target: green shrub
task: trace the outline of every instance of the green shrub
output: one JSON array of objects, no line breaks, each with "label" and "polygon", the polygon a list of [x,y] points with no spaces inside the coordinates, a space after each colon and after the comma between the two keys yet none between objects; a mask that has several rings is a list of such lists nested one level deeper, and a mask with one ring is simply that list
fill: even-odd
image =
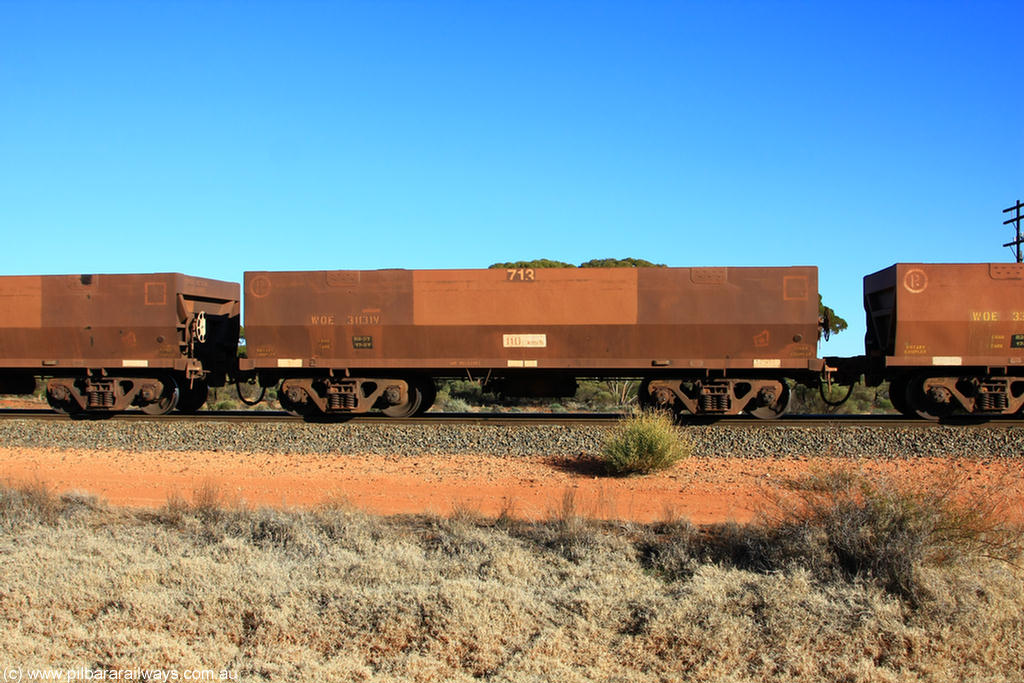
[{"label": "green shrub", "polygon": [[480,382],[468,380],[444,380],[439,383],[438,390],[438,394],[446,393],[454,399],[460,399],[470,405],[479,405],[484,401],[483,396],[483,389]]},{"label": "green shrub", "polygon": [[669,468],[692,453],[692,445],[688,439],[681,436],[670,415],[662,411],[636,412],[612,430],[604,442],[602,453],[602,461],[607,472],[614,475],[642,474]]},{"label": "green shrub", "polygon": [[435,399],[434,406],[437,410],[447,413],[463,413],[470,412],[471,406],[467,401],[460,397],[450,395],[446,389],[438,392]]}]

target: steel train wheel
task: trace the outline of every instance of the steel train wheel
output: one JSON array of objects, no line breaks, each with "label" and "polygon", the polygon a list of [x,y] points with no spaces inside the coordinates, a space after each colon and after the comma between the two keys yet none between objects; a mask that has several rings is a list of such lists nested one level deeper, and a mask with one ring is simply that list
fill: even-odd
[{"label": "steel train wheel", "polygon": [[655,409],[656,405],[649,391],[650,381],[649,379],[644,379],[640,384],[637,391],[637,403],[639,408],[644,411]]},{"label": "steel train wheel", "polygon": [[914,416],[931,421],[938,421],[951,415],[956,407],[951,403],[937,403],[929,399],[924,390],[923,384],[929,378],[925,375],[919,375],[910,378],[907,383],[904,395],[907,407],[911,412],[910,416]]},{"label": "steel train wheel", "polygon": [[68,415],[75,415],[80,414],[83,410],[79,404],[74,399],[70,398],[63,400],[58,400],[54,398],[47,392],[46,396],[49,406],[54,410],[60,413]]},{"label": "steel train wheel", "polygon": [[205,381],[199,380],[194,380],[191,387],[183,384],[179,389],[179,397],[177,406],[177,410],[182,413],[195,413],[207,402],[209,389]]},{"label": "steel train wheel", "polygon": [[915,418],[920,416],[915,411],[911,409],[907,401],[907,392],[909,383],[909,379],[905,377],[897,377],[890,381],[889,392],[890,401],[895,409],[904,416]]},{"label": "steel train wheel", "polygon": [[141,410],[145,413],[151,415],[164,415],[173,411],[178,404],[180,395],[178,385],[174,378],[170,376],[159,378],[163,386],[163,390],[159,398],[155,401],[141,406]]},{"label": "steel train wheel", "polygon": [[791,398],[791,392],[787,383],[782,381],[782,391],[773,404],[762,406],[746,411],[755,418],[766,420],[777,419],[787,412]]},{"label": "steel train wheel", "polygon": [[316,406],[311,401],[299,402],[292,402],[288,397],[286,392],[278,388],[277,399],[282,409],[292,415],[305,418],[320,414],[322,414]]},{"label": "steel train wheel", "polygon": [[408,389],[406,402],[390,406],[386,408],[382,409],[383,414],[389,417],[396,417],[401,418],[414,416],[419,413],[424,402],[424,390],[420,384],[413,381],[408,381]]},{"label": "steel train wheel", "polygon": [[637,405],[640,410],[645,411],[660,411],[670,413],[677,419],[691,414],[680,400],[672,396],[670,401],[662,403],[651,393],[650,389],[651,379],[647,378],[642,380],[637,390]]},{"label": "steel train wheel", "polygon": [[415,413],[416,416],[426,413],[433,405],[436,399],[436,387],[433,378],[427,377],[422,380],[420,384],[422,395],[420,406]]}]

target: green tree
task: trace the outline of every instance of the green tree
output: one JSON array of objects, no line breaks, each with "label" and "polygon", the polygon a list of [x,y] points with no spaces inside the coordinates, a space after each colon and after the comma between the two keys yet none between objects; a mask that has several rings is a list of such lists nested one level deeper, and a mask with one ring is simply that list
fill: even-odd
[{"label": "green tree", "polygon": [[[598,267],[666,267],[666,265],[656,263],[643,259],[629,257],[621,259],[610,258],[594,259],[582,263],[579,267],[593,268]],[[572,264],[554,259],[535,259],[528,261],[501,262],[490,265],[490,269],[547,268],[570,268],[577,267]]]},{"label": "green tree", "polygon": [[657,264],[646,260],[629,257],[622,259],[607,258],[603,259],[595,259],[581,263],[579,267],[584,268],[609,267],[666,267],[666,264]]},{"label": "green tree", "polygon": [[571,268],[576,267],[572,264],[556,260],[546,259],[536,259],[529,261],[522,261],[495,263],[489,266],[490,269],[511,269],[530,268],[534,269],[547,268]]},{"label": "green tree", "polygon": [[[888,384],[884,383],[877,387],[868,387],[863,384],[858,383],[846,402],[838,406],[829,406],[823,401],[818,388],[797,384],[792,387],[792,400],[789,410],[790,414],[882,414],[895,412],[888,394]],[[846,395],[848,387],[835,385],[827,393],[829,401],[838,401]]]},{"label": "green tree", "polygon": [[819,316],[828,322],[828,334],[837,334],[848,328],[848,324],[846,320],[837,315],[833,309],[823,304],[822,297],[819,293]]}]

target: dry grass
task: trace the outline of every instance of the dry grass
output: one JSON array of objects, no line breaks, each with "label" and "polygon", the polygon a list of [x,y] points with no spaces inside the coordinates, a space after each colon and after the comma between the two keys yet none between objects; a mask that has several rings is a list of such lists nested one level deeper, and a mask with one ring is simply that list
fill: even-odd
[{"label": "dry grass", "polygon": [[381,518],[364,514],[336,496],[315,510],[286,512],[227,505],[212,485],[186,502],[180,495],[156,512],[112,511],[85,497],[57,497],[41,486],[0,489],[0,653],[19,666],[214,668],[236,671],[242,680],[411,681],[676,681],[775,681],[1020,680],[1024,675],[1024,592],[1014,557],[1021,533],[962,513],[953,494],[939,516],[960,530],[952,534],[933,524],[913,555],[915,592],[894,589],[874,565],[848,572],[829,538],[847,534],[866,543],[872,539],[839,524],[849,503],[895,499],[885,510],[910,510],[911,530],[937,509],[903,490],[840,472],[792,483],[773,515],[754,525],[695,528],[670,510],[658,526],[627,525],[590,519],[568,491],[548,521],[486,520],[468,506],[457,506],[450,515]]},{"label": "dry grass", "polygon": [[53,524],[58,520],[61,510],[60,500],[53,495],[45,483],[37,480],[28,483],[0,488],[0,528],[8,530],[28,521],[38,521],[45,524]]},{"label": "dry grass", "polygon": [[925,597],[928,589],[921,574],[930,567],[954,568],[982,558],[1013,562],[1021,553],[1021,529],[1005,522],[1009,517],[1006,482],[993,482],[972,491],[966,500],[967,480],[952,468],[944,472],[910,481],[845,469],[817,471],[801,479],[786,481],[767,509],[761,526],[766,526],[775,554],[793,557],[817,570],[838,572],[849,579],[866,579],[878,582],[883,588],[915,605]]}]

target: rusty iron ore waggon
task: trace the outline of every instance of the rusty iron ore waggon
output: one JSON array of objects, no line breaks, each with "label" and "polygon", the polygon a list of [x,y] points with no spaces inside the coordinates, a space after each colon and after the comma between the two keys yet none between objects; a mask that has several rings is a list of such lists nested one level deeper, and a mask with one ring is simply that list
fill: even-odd
[{"label": "rusty iron ore waggon", "polygon": [[206,401],[207,387],[223,385],[235,365],[239,320],[239,284],[198,278],[175,273],[148,274],[53,275],[0,277],[0,393],[32,393],[40,376],[45,382],[47,399],[52,407],[67,414],[88,411],[119,411],[135,406],[150,414],[164,414],[172,410],[195,411]]},{"label": "rusty iron ore waggon", "polygon": [[505,395],[558,396],[574,395],[578,377],[641,377],[640,402],[705,415],[733,415],[744,411],[766,419],[784,413],[791,394],[785,378],[817,385],[823,364],[816,354],[819,323],[816,267],[715,267],[709,268],[596,268],[251,272],[245,273],[245,325],[248,354],[240,370],[257,374],[263,386],[281,384],[277,397],[288,411],[305,415],[362,412],[376,408],[393,417],[423,413],[434,401],[434,377],[476,378]]},{"label": "rusty iron ore waggon", "polygon": [[837,359],[837,367],[847,367],[846,381],[855,381],[863,374],[869,387],[889,379],[891,402],[902,413],[936,420],[958,411],[978,415],[1018,414],[1024,405],[1024,264],[1008,263],[950,264],[899,263],[864,278],[864,303],[867,316],[866,359]]},{"label": "rusty iron ore waggon", "polygon": [[815,387],[826,381],[873,386],[889,381],[891,402],[904,414],[936,420],[960,412],[982,417],[1024,413],[1024,264],[897,264],[864,278],[864,303],[868,321],[864,356],[818,359],[819,303],[816,267],[596,268],[246,272],[244,278],[247,357],[238,359],[240,285],[176,274],[0,276],[0,393],[31,393],[42,379],[50,405],[63,412],[108,412],[136,408],[152,414],[196,410],[206,401],[207,387],[249,379],[277,390],[284,409],[303,416],[342,415],[377,410],[394,417],[420,414],[433,403],[437,378],[467,378],[483,382],[490,391],[517,396],[569,396],[581,378],[637,378],[639,404],[709,417],[745,413],[769,420],[786,412],[793,382]]}]

